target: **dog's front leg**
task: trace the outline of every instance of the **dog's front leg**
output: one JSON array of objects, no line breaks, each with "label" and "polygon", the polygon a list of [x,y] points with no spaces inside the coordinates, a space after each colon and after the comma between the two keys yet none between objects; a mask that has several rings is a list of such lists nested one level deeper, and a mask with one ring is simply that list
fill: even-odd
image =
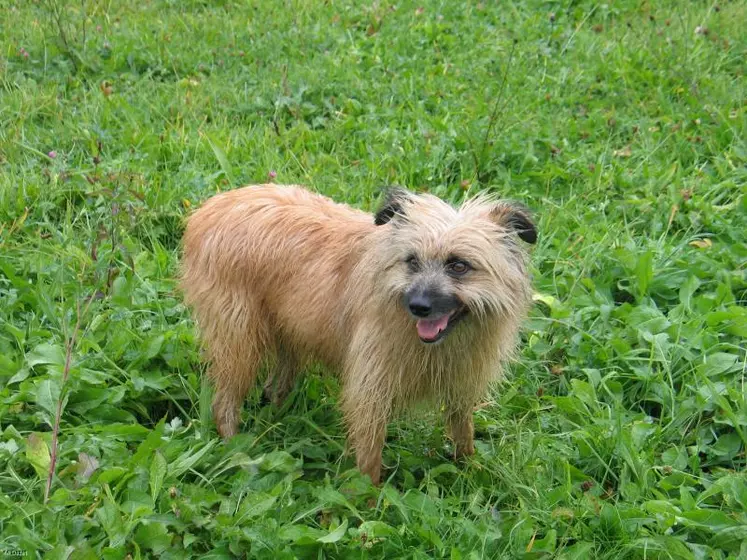
[{"label": "dog's front leg", "polygon": [[385,429],[378,430],[371,441],[361,440],[353,443],[356,453],[356,465],[363,475],[369,475],[373,484],[377,486],[380,484],[382,460],[382,454]]},{"label": "dog's front leg", "polygon": [[382,452],[385,439],[390,406],[385,400],[385,394],[370,394],[360,387],[346,388],[343,392],[343,409],[348,429],[349,444],[354,450],[358,469],[364,474],[369,475],[374,485],[379,485],[381,476]]},{"label": "dog's front leg", "polygon": [[454,456],[456,459],[474,454],[474,435],[473,412],[471,407],[462,405],[458,406],[447,406],[446,417],[446,422],[447,428],[454,445]]}]

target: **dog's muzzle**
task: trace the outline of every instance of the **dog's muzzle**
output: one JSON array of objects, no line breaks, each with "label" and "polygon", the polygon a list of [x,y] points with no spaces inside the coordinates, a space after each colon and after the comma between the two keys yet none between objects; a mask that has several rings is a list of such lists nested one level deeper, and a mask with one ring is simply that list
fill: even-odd
[{"label": "dog's muzzle", "polygon": [[404,294],[404,306],[416,321],[416,328],[421,341],[428,344],[432,344],[441,341],[466,314],[468,310],[461,301],[454,294],[446,294],[437,289],[417,287],[413,287]]}]

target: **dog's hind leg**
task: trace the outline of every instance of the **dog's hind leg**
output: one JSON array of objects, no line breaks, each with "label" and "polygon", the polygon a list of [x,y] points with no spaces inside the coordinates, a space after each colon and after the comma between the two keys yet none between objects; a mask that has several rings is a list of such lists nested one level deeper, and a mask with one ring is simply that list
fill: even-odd
[{"label": "dog's hind leg", "polygon": [[267,352],[267,326],[257,319],[262,316],[255,310],[251,312],[238,306],[220,315],[220,321],[208,330],[206,338],[211,358],[208,374],[214,384],[215,392],[212,405],[214,418],[218,431],[223,438],[227,439],[236,434],[242,405],[249,390],[256,381],[259,368]]},{"label": "dog's hind leg", "polygon": [[264,386],[264,398],[276,406],[280,406],[292,390],[298,377],[300,365],[293,353],[279,345],[278,346],[275,366],[271,371],[267,380]]}]

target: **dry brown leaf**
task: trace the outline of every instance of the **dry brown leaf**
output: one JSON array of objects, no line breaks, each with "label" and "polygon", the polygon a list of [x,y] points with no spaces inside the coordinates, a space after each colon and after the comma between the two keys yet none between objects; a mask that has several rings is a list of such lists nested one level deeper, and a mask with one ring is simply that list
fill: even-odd
[{"label": "dry brown leaf", "polygon": [[631,146],[625,146],[625,147],[619,150],[615,150],[612,154],[616,157],[622,157],[627,158],[632,156],[632,151],[630,147]]}]

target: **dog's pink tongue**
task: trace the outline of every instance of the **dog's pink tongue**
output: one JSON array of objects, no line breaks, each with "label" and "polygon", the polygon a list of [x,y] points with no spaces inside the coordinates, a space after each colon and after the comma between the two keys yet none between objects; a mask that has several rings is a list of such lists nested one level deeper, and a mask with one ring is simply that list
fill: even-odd
[{"label": "dog's pink tongue", "polygon": [[441,331],[445,329],[448,323],[449,317],[445,315],[439,318],[431,320],[425,319],[418,320],[416,323],[418,334],[421,339],[430,340],[435,339]]}]

